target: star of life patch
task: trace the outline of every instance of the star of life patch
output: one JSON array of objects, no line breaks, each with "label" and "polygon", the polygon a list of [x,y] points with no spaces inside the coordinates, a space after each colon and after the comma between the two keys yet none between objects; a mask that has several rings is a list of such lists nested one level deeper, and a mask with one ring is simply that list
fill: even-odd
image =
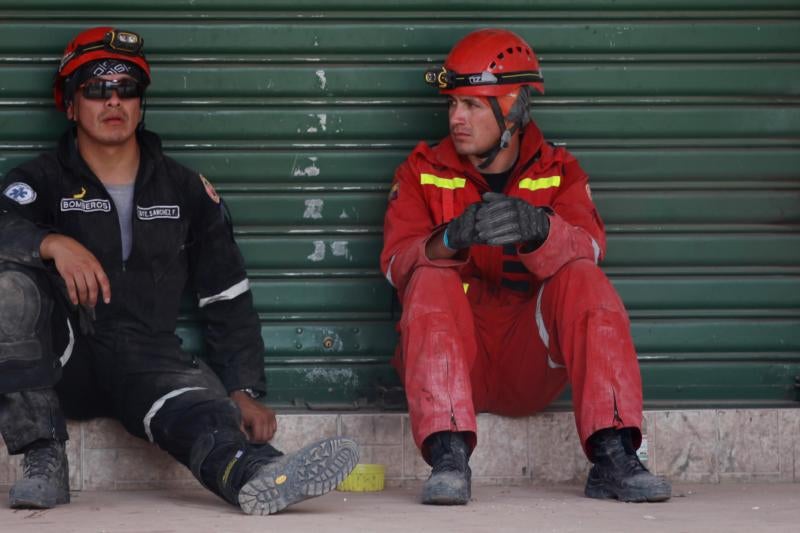
[{"label": "star of life patch", "polygon": [[23,182],[14,182],[7,187],[4,191],[3,194],[8,198],[20,205],[26,205],[35,201],[37,197],[37,194],[31,186]]}]

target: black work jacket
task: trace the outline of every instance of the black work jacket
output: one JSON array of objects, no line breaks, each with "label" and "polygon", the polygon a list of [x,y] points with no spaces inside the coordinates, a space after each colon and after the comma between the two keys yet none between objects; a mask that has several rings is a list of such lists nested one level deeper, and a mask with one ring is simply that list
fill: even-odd
[{"label": "black work jacket", "polygon": [[10,171],[4,179],[0,197],[0,259],[41,268],[48,267],[37,255],[41,241],[50,232],[68,235],[83,244],[101,263],[111,283],[111,303],[105,304],[98,297],[95,330],[125,328],[126,332],[153,339],[174,336],[182,293],[188,281],[196,295],[204,322],[204,337],[207,360],[229,391],[247,387],[264,393],[263,343],[241,254],[236,244],[223,203],[203,177],[163,154],[159,137],[145,130],[137,134],[140,147],[140,162],[134,189],[131,254],[123,262],[120,227],[114,203],[104,186],[84,162],[77,149],[73,129],[62,136],[56,150],[44,154]]}]

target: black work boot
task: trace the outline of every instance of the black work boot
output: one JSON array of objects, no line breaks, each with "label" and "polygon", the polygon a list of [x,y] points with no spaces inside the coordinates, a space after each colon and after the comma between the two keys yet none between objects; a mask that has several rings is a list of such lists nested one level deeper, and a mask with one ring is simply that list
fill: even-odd
[{"label": "black work boot", "polygon": [[359,457],[357,444],[352,440],[344,438],[330,438],[311,444],[292,454],[282,455],[267,462],[252,461],[247,465],[244,477],[248,481],[239,489],[238,502],[243,511],[248,514],[264,515],[277,513],[288,506],[313,497],[320,496],[336,488],[356,466]]},{"label": "black work boot", "polygon": [[[214,446],[199,463],[193,463],[192,470],[205,486],[229,502],[240,507],[247,514],[264,515],[276,513],[295,503],[330,492],[353,470],[358,461],[358,448],[354,441],[344,438],[330,438],[313,443],[292,454],[285,455],[268,444],[258,445],[243,443],[232,446],[224,440],[226,436],[216,435],[222,446]],[[192,452],[197,458],[201,455],[201,448],[209,444],[197,443]],[[205,439],[210,439],[213,445],[214,438],[210,436]]]},{"label": "black work boot", "polygon": [[45,509],[54,507],[58,504],[65,504],[70,502],[68,463],[65,448],[65,443],[54,440],[37,440],[25,449],[23,463],[23,478],[15,483],[10,489],[9,500],[11,508],[24,508]]},{"label": "black work boot", "polygon": [[425,442],[429,449],[432,468],[431,474],[424,484],[422,492],[422,503],[438,505],[465,505],[471,498],[471,470],[468,464],[469,450],[462,434],[455,432],[437,432],[428,437]]},{"label": "black work boot", "polygon": [[592,450],[594,466],[590,470],[585,489],[585,495],[590,498],[607,499],[616,499],[627,502],[656,502],[668,500],[671,496],[671,485],[666,479],[652,474],[642,465],[631,442],[630,429],[617,430],[609,428],[595,433],[589,441]]}]

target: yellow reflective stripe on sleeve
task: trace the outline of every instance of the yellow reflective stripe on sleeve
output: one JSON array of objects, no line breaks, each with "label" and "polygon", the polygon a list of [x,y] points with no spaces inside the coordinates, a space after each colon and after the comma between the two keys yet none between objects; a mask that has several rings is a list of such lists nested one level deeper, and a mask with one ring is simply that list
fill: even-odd
[{"label": "yellow reflective stripe on sleeve", "polygon": [[560,186],[561,176],[552,176],[535,179],[525,178],[519,182],[519,189],[525,189],[533,191],[548,188]]},{"label": "yellow reflective stripe on sleeve", "polygon": [[449,189],[464,188],[467,179],[458,177],[450,178],[443,178],[430,174],[422,173],[420,176],[420,183],[423,185],[432,185],[439,188]]},{"label": "yellow reflective stripe on sleeve", "polygon": [[465,295],[468,292],[469,288],[469,283],[462,283],[463,288]]}]

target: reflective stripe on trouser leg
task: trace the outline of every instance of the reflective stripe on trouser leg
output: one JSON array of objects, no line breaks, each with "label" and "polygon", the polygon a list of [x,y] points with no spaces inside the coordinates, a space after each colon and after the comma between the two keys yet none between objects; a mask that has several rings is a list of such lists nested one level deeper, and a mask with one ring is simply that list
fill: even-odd
[{"label": "reflective stripe on trouser leg", "polygon": [[393,280],[391,270],[396,256],[392,256],[387,267],[386,274],[386,278],[388,282],[389,282],[391,286],[396,288],[396,286]]},{"label": "reflective stripe on trouser leg", "polygon": [[622,301],[611,283],[599,267],[587,258],[568,263],[547,281],[547,299],[542,298],[543,319],[557,342],[551,337],[551,351],[566,366],[572,391],[572,401],[579,435],[588,455],[587,439],[598,430],[610,427],[640,428],[641,422],[642,392],[638,362],[630,331],[630,324]]},{"label": "reflective stripe on trouser leg", "polygon": [[150,442],[154,442],[154,441],[150,426],[152,420],[167,401],[180,395],[190,391],[204,389],[204,387],[187,387],[172,391],[158,399],[152,406],[145,416],[143,421],[145,432]]},{"label": "reflective stripe on trouser leg", "polygon": [[66,319],[69,337],[68,343],[62,355],[59,360],[62,367],[66,365],[70,358],[72,354],[74,348],[75,340],[73,329],[70,322],[69,318]]},{"label": "reflective stripe on trouser leg", "polygon": [[549,367],[554,369],[559,368],[565,368],[565,366],[557,363],[552,359],[549,352],[550,344],[549,342],[550,336],[547,330],[542,313],[541,307],[542,303],[543,292],[547,282],[543,282],[538,292],[536,305],[535,318],[540,338],[546,349],[548,350],[547,355],[547,362]]}]

